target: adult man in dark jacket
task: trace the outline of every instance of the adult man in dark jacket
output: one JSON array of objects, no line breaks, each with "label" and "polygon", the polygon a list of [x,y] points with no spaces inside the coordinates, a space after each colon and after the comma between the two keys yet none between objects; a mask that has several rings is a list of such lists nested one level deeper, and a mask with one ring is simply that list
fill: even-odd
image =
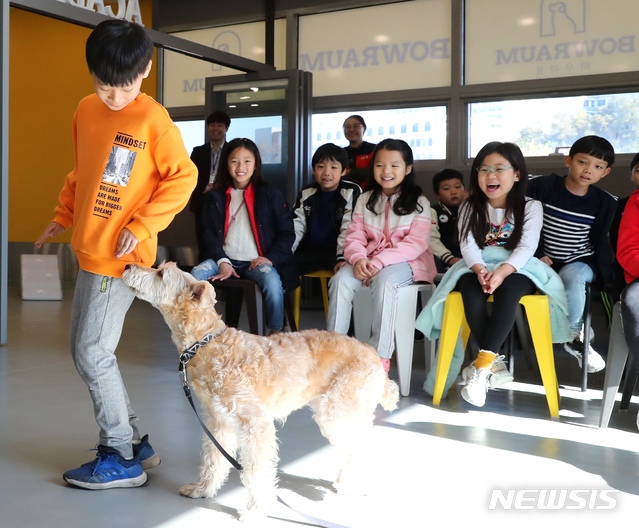
[{"label": "adult man in dark jacket", "polygon": [[209,141],[203,145],[195,147],[191,154],[191,159],[198,168],[198,180],[190,201],[189,210],[195,214],[195,221],[196,237],[198,248],[198,262],[204,260],[203,255],[201,213],[204,201],[204,194],[210,190],[214,181],[218,168],[221,152],[226,142],[226,137],[231,121],[229,116],[225,112],[217,111],[210,114],[206,119],[207,131]]}]

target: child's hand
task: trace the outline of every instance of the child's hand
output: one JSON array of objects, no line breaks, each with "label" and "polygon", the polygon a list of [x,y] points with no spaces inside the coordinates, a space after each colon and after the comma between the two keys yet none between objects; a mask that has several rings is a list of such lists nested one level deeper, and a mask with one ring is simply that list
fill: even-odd
[{"label": "child's hand", "polygon": [[372,279],[380,270],[373,265],[371,263],[368,268],[370,273],[370,276],[362,281],[362,285],[366,287],[369,286]]},{"label": "child's hand", "polygon": [[253,260],[251,262],[248,269],[252,270],[260,266],[261,265],[268,264],[266,265],[272,266],[272,262],[268,259],[264,257],[260,256]]},{"label": "child's hand", "polygon": [[353,273],[356,278],[363,281],[371,277],[369,267],[370,262],[366,258],[362,258],[357,261],[353,267]]},{"label": "child's hand", "polygon": [[481,264],[476,264],[471,267],[471,269],[477,276],[479,282],[483,287],[485,284],[485,277],[488,272],[485,266]]},{"label": "child's hand", "polygon": [[502,284],[503,280],[499,273],[495,271],[487,273],[483,275],[483,282],[482,284],[484,293],[491,294]]},{"label": "child's hand", "polygon": [[[353,267],[353,274],[355,278],[361,280],[362,282],[367,281],[373,277],[379,270],[374,266],[370,262],[367,258],[363,258],[358,260]],[[364,287],[368,285],[367,283],[364,283]]]},{"label": "child's hand", "polygon": [[239,278],[239,276],[235,270],[232,265],[227,262],[223,262],[219,267],[218,274],[213,276],[208,279],[210,281],[220,280],[224,280],[232,277]]},{"label": "child's hand", "polygon": [[547,256],[544,256],[539,259],[539,260],[544,263],[548,265],[548,266],[552,266],[553,262],[551,258]]},{"label": "child's hand", "polygon": [[118,259],[125,255],[130,254],[135,248],[138,244],[138,239],[125,227],[120,234],[118,240],[116,247],[115,258]]},{"label": "child's hand", "polygon": [[346,263],[346,261],[342,261],[344,260],[337,262],[333,270],[333,273],[336,274]]},{"label": "child's hand", "polygon": [[48,238],[55,238],[61,233],[65,231],[65,228],[60,224],[56,222],[51,222],[47,227],[39,238],[35,243],[35,248],[40,248],[43,244]]},{"label": "child's hand", "polygon": [[491,272],[489,272],[484,275],[483,291],[489,294],[493,294],[496,289],[503,283],[504,279],[515,271],[514,267],[509,264],[503,264]]}]

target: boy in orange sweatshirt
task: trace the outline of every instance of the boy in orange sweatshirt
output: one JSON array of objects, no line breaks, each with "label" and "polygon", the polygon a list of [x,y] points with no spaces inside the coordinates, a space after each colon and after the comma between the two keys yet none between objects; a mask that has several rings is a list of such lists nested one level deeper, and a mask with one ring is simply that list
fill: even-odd
[{"label": "boy in orange sweatshirt", "polygon": [[179,131],[164,108],[150,97],[140,92],[142,81],[150,74],[153,43],[140,25],[116,19],[100,23],[89,36],[86,45],[86,61],[96,91],[80,101],[73,119],[75,167],[66,177],[52,221],[34,245],[39,248],[44,242],[73,226],[72,245],[80,267],[75,287],[70,328],[71,352],[77,371],[88,386],[100,432],[97,454],[94,460],[64,474],[63,479],[73,485],[89,489],[141,486],[147,478],[144,470],[159,464],[160,460],[148,442],[148,436],[140,437],[137,418],[131,406],[119,369],[115,354],[125,317],[135,296],[120,278],[128,263],[151,266],[156,260],[158,232],[166,228],[187,203],[196,182],[197,169],[189,158]]}]

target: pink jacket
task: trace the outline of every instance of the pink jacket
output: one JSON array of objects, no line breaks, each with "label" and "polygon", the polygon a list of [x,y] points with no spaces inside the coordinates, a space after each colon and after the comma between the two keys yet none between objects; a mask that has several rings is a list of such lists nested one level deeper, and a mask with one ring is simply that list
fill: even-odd
[{"label": "pink jacket", "polygon": [[426,197],[420,197],[419,202],[423,211],[401,216],[396,215],[391,209],[398,195],[387,197],[381,194],[375,209],[385,213],[376,215],[367,209],[366,205],[372,190],[362,194],[357,201],[345,238],[344,255],[347,262],[352,265],[362,258],[369,258],[374,266],[380,269],[389,265],[407,261],[412,268],[415,281],[433,282],[436,272],[434,260],[429,244],[431,227],[430,204]]}]

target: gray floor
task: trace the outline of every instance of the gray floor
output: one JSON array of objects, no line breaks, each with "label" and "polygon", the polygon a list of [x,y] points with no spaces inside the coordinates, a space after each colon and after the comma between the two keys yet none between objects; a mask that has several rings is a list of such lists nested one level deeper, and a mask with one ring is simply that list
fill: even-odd
[{"label": "gray floor", "polygon": [[[280,496],[308,513],[351,527],[424,527],[439,524],[457,526],[471,522],[488,522],[490,526],[537,525],[542,521],[554,526],[575,520],[582,526],[600,525],[608,520],[632,520],[639,506],[639,463],[636,420],[637,402],[633,397],[630,412],[614,411],[609,429],[597,429],[603,373],[591,375],[590,389],[584,394],[577,389],[579,378],[575,360],[557,350],[557,366],[561,386],[561,419],[550,421],[537,370],[529,370],[519,356],[514,381],[503,390],[491,391],[484,409],[469,407],[455,389],[439,409],[421,389],[426,374],[421,354],[416,353],[410,397],[401,399],[400,409],[390,414],[380,410],[369,448],[372,457],[369,495],[361,497],[336,496],[330,485],[336,471],[334,453],[305,411],[296,412],[280,430]],[[9,343],[0,349],[0,527],[83,527],[154,528],[240,526],[236,513],[246,498],[235,473],[214,500],[192,500],[177,495],[178,487],[196,479],[202,432],[183,394],[177,368],[177,354],[161,316],[150,305],[136,300],[127,319],[119,359],[130,397],[156,451],[162,456],[162,465],[150,471],[147,485],[131,490],[86,491],[67,486],[60,477],[64,471],[92,459],[97,432],[87,391],[71,364],[67,342],[68,320],[72,291],[66,288],[63,302],[21,301],[19,288],[10,289]],[[270,517],[259,526],[313,526],[282,505],[274,505]],[[322,326],[323,311],[302,311],[302,327]],[[596,346],[605,352],[607,337],[601,317],[595,318]],[[552,495],[560,509],[543,512],[544,498]],[[565,503],[560,498],[563,490],[568,494]]]}]

